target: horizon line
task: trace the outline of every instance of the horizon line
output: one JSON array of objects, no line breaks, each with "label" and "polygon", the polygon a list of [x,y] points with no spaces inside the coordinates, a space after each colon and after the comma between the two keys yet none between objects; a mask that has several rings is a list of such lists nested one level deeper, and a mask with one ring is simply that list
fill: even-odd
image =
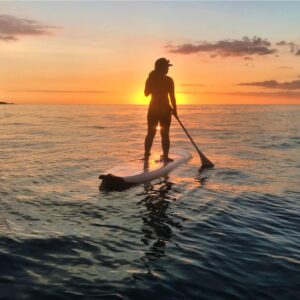
[{"label": "horizon line", "polygon": [[[118,106],[125,106],[123,105],[130,106],[149,106],[149,104],[145,104],[125,103],[23,103],[11,102],[8,104],[19,105],[70,105],[87,105]],[[204,104],[177,104],[177,106],[229,106],[272,106],[270,105],[275,106],[296,105],[300,105],[300,103],[289,103],[285,104],[281,103],[271,103],[267,104],[265,103],[261,104],[253,103],[254,104],[248,103],[214,103],[206,104],[208,103]]]}]

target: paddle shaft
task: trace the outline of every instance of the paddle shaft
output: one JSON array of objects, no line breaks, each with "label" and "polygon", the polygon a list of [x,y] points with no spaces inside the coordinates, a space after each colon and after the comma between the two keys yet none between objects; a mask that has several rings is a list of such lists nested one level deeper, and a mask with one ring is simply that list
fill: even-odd
[{"label": "paddle shaft", "polygon": [[211,162],[210,162],[208,158],[201,152],[192,138],[188,132],[185,127],[182,123],[177,115],[174,115],[180,125],[190,140],[197,151],[200,157],[202,165],[202,167],[212,167],[215,165]]},{"label": "paddle shaft", "polygon": [[188,132],[178,117],[179,116],[175,116],[175,117],[180,125],[181,125],[182,129],[183,129],[190,140],[197,151],[198,153],[202,153],[201,152],[197,146]]}]

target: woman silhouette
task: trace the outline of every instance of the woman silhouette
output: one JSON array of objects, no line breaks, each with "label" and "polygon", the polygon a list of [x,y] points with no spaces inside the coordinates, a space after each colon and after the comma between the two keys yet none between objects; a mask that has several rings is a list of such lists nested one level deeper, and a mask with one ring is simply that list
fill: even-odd
[{"label": "woman silhouette", "polygon": [[160,58],[156,60],[154,70],[150,72],[149,76],[146,81],[144,94],[148,97],[151,93],[151,99],[147,115],[148,127],[148,131],[145,140],[145,161],[149,158],[151,149],[156,132],[158,124],[160,125],[160,131],[162,140],[163,158],[164,162],[174,161],[169,156],[170,141],[169,136],[169,132],[172,112],[177,117],[177,110],[175,94],[174,83],[172,78],[167,75],[170,66],[172,66],[166,58]]}]

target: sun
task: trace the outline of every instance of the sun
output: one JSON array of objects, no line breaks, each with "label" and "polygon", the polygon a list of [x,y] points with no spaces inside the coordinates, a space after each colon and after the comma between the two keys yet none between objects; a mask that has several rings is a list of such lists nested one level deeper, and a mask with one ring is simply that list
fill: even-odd
[{"label": "sun", "polygon": [[133,104],[138,105],[148,105],[150,101],[151,97],[152,96],[146,97],[145,97],[143,92],[139,92],[137,93],[132,97],[133,101]]},{"label": "sun", "polygon": [[179,105],[185,105],[189,104],[189,99],[185,95],[180,93],[176,93],[176,103]]}]

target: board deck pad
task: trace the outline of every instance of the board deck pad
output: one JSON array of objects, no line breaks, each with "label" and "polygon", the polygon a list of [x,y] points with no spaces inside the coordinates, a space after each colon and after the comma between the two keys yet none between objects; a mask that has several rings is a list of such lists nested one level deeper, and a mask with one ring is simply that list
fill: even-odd
[{"label": "board deck pad", "polygon": [[179,149],[174,149],[170,155],[170,157],[175,161],[167,163],[161,160],[161,154],[157,153],[152,154],[148,161],[140,160],[134,160],[113,168],[106,172],[114,177],[122,178],[125,182],[132,183],[138,183],[143,182],[157,178],[162,176],[168,173],[177,167],[181,164],[187,161],[191,158],[191,154],[185,150]]}]

